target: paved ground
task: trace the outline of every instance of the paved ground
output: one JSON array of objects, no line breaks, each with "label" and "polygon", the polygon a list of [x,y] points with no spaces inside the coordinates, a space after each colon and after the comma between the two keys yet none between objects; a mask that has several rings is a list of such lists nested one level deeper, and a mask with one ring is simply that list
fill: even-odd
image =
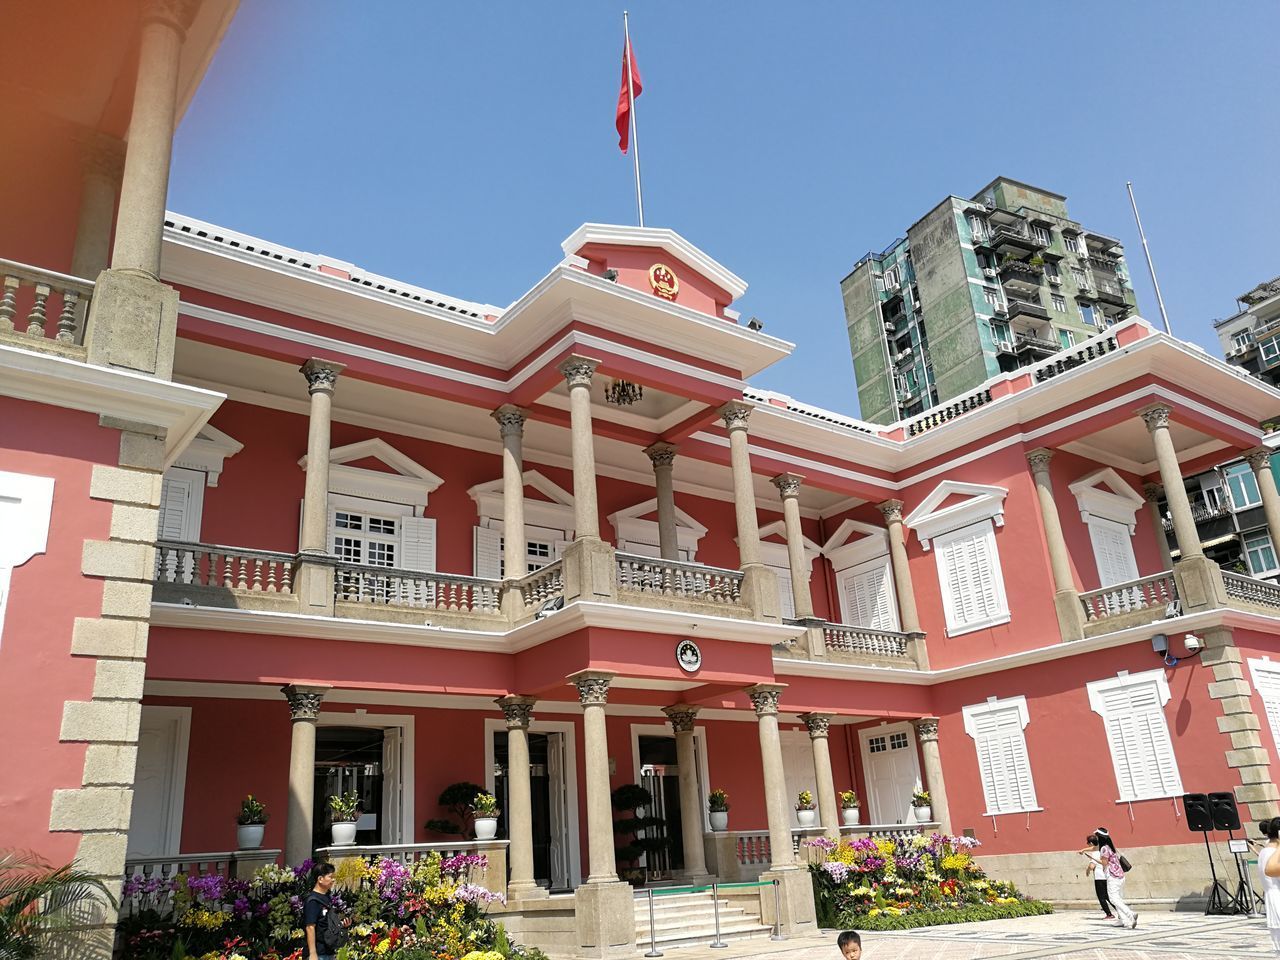
[{"label": "paved ground", "polygon": [[[1277,957],[1262,919],[1234,917],[1207,917],[1198,913],[1142,912],[1137,930],[1122,930],[1086,913],[1068,910],[1050,916],[937,927],[911,931],[865,934],[863,955],[866,960],[985,960],[992,957],[1013,960],[1059,957],[1075,960],[1248,960]],[[727,949],[669,948],[664,953],[673,960],[838,960],[833,932],[821,936],[774,943],[764,939],[731,943]]]}]

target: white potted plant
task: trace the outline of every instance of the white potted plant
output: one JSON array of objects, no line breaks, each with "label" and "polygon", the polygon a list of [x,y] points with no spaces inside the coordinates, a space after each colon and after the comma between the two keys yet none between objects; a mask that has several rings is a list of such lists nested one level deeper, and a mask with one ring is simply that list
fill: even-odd
[{"label": "white potted plant", "polygon": [[357,829],[357,822],[360,816],[360,799],[356,791],[330,796],[328,800],[331,817],[331,837],[333,846],[354,846]]},{"label": "white potted plant", "polygon": [[490,794],[481,792],[475,796],[471,805],[476,840],[491,840],[495,838],[497,832],[499,811],[496,797]]},{"label": "white potted plant", "polygon": [[913,792],[911,803],[916,821],[922,823],[932,821],[932,816],[931,797],[927,790],[919,789]]},{"label": "white potted plant", "polygon": [[726,790],[718,788],[711,791],[708,798],[709,817],[711,829],[716,832],[727,831],[729,804]]},{"label": "white potted plant", "polygon": [[839,795],[842,821],[843,825],[850,826],[858,825],[860,818],[860,801],[855,791],[851,789],[842,791]]},{"label": "white potted plant", "polygon": [[259,849],[262,845],[265,827],[269,817],[264,804],[250,794],[242,801],[240,811],[237,817],[237,849],[242,850]]},{"label": "white potted plant", "polygon": [[817,821],[816,805],[812,793],[807,790],[799,791],[795,807],[799,826],[803,828],[816,826]]}]

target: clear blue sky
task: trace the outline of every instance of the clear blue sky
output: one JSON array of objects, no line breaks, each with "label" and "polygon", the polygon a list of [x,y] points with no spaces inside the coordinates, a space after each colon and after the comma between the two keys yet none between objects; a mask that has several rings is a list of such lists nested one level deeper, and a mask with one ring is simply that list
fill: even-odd
[{"label": "clear blue sky", "polygon": [[[1235,295],[1280,273],[1280,108],[1275,59],[1280,6],[1271,0],[1021,3],[692,2],[631,0],[632,37],[646,89],[638,104],[648,225],[673,227],[750,283],[739,308],[798,346],[793,356],[753,381],[837,411],[858,412],[838,283],[863,252],[882,248],[947,194],[970,195],[998,174],[1065,193],[1073,217],[1126,243],[1143,315],[1159,320],[1123,184],[1133,180],[1175,332],[1217,351],[1210,320],[1233,312]],[[464,298],[506,305],[558,261],[560,241],[584,221],[635,223],[631,163],[617,149],[613,118],[620,73],[622,4],[585,0],[463,3],[326,0],[241,0],[240,10],[178,132],[169,203],[175,210]]]}]

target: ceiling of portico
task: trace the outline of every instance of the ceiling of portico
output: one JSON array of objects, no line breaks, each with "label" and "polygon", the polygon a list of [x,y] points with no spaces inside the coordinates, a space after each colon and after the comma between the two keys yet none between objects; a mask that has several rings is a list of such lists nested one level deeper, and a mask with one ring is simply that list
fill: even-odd
[{"label": "ceiling of portico", "polygon": [[[1143,421],[1135,416],[1091,433],[1079,440],[1063,444],[1062,449],[1131,473],[1145,476],[1158,472],[1151,437]],[[1185,463],[1214,452],[1227,449],[1231,445],[1189,425],[1171,421],[1169,431],[1180,461]]]},{"label": "ceiling of portico", "polygon": [[[392,434],[417,437],[498,455],[502,449],[497,427],[484,407],[421,394],[349,376],[340,377],[334,401],[334,419],[368,428],[373,435]],[[305,380],[293,364],[180,337],[175,359],[175,380],[228,393],[231,399],[305,416],[310,409]],[[565,391],[561,385],[545,396],[548,406],[562,412],[559,423],[530,418],[525,427],[524,452],[527,467],[546,466],[572,468]],[[653,488],[653,470],[641,444],[616,439],[597,432],[594,447],[598,474]],[[659,391],[645,390],[646,410],[665,416],[659,420],[606,404],[595,389],[592,415],[657,435],[663,419],[680,418],[705,407]],[[677,492],[731,501],[732,479],[728,465],[677,455],[673,476]],[[842,495],[807,485],[802,492],[802,511],[811,517],[847,500]],[[781,501],[767,474],[753,477],[759,508],[781,513]]]}]

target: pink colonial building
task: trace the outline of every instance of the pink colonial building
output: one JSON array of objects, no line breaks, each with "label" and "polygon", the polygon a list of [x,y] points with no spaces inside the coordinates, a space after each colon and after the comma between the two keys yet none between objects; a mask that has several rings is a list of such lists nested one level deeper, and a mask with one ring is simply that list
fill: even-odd
[{"label": "pink colonial building", "polygon": [[[1280,393],[1134,318],[915,419],[880,427],[751,387],[750,378],[787,355],[792,345],[741,324],[733,307],[747,283],[674,231],[587,223],[567,239],[526,293],[507,308],[469,302],[169,212],[163,206],[172,125],[231,14],[231,3],[140,4],[138,18],[60,26],[108,51],[95,93],[31,66],[48,99],[23,120],[48,151],[0,185],[0,703],[9,773],[0,784],[0,848],[27,848],[117,880],[128,870],[224,869],[331,854],[325,798],[354,790],[363,801],[356,850],[484,849],[511,928],[528,942],[599,956],[632,953],[638,928],[627,877],[779,881],[779,923],[792,932],[815,925],[801,837],[940,829],[979,837],[990,869],[1042,897],[1089,900],[1071,851],[1099,824],[1140,864],[1129,892],[1139,901],[1203,896],[1209,880],[1200,837],[1188,831],[1177,799],[1183,792],[1234,791],[1246,822],[1277,813],[1272,765],[1280,732],[1280,587],[1219,569],[1203,556],[1182,478],[1250,450],[1273,539],[1280,543],[1280,501],[1258,423],[1276,412]],[[617,862],[611,791],[632,782],[648,787],[672,844],[643,862]],[[504,812],[494,842],[440,834],[442,790],[463,781],[494,791]],[[264,850],[237,851],[235,812],[250,792],[270,807]],[[741,930],[775,920],[773,892],[741,896]],[[731,798],[728,830],[712,831],[706,798],[716,788]],[[818,826],[801,825],[794,800],[805,789],[817,798]],[[861,823],[843,826],[837,790],[861,797]],[[933,799],[922,821],[910,801],[919,788]]]}]

